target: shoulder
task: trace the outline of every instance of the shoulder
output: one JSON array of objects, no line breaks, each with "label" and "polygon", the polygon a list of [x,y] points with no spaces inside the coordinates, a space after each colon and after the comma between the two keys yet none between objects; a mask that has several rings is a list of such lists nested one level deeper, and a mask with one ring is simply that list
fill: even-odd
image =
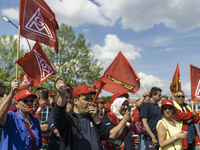
[{"label": "shoulder", "polygon": [[166,127],[167,129],[166,124],[162,118],[161,120],[159,120],[156,126],[156,130],[159,126],[163,128],[163,126],[166,130]]}]

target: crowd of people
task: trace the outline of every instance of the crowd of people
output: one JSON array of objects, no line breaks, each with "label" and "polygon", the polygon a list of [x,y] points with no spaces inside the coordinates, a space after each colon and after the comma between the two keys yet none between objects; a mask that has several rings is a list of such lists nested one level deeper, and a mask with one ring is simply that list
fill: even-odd
[{"label": "crowd of people", "polygon": [[[138,149],[143,150],[194,150],[200,143],[199,137],[196,129],[195,124],[199,122],[199,116],[189,105],[185,103],[185,95],[183,91],[177,91],[174,96],[175,101],[169,100],[167,96],[161,94],[162,90],[157,87],[152,87],[150,91],[145,91],[144,95],[136,101],[136,107],[132,112],[128,112],[129,101],[129,97],[128,93],[115,93],[106,104],[103,99],[98,99],[96,103],[93,103],[93,97],[97,91],[91,91],[87,85],[79,85],[73,89],[70,84],[65,84],[63,80],[58,76],[55,81],[55,86],[59,94],[56,94],[43,87],[38,88],[35,94],[27,89],[17,92],[19,87],[19,82],[17,78],[10,83],[0,79],[0,127],[1,135],[0,150],[62,150],[134,150]],[[4,98],[5,88],[11,86],[10,92]],[[157,105],[159,101],[162,101],[161,106]]]}]

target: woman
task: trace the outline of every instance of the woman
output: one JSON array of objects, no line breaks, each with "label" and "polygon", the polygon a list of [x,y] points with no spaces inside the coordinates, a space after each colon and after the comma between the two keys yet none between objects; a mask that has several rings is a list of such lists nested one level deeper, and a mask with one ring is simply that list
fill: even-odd
[{"label": "woman", "polygon": [[177,113],[176,112],[176,108],[174,106],[173,101],[169,100],[164,100],[162,103],[161,109],[161,113],[163,116],[163,118],[157,123],[157,127],[156,127],[158,135],[159,144],[160,146],[160,150],[182,150],[182,146],[181,139],[182,139],[186,138],[187,134],[188,133],[184,131],[180,131],[182,130],[176,126],[177,122],[173,119],[173,114]]},{"label": "woman", "polygon": [[107,112],[105,116],[103,118],[103,122],[108,126],[112,133],[116,129],[118,129],[114,127],[120,127],[121,130],[118,133],[116,138],[113,138],[117,140],[110,140],[104,141],[104,148],[107,150],[119,150],[123,149],[128,150],[134,150],[134,145],[132,137],[132,132],[134,132],[131,125],[126,127],[126,125],[125,127],[127,121],[130,121],[130,113],[127,113],[128,107],[128,103],[129,105],[128,99],[124,97],[119,97],[121,98],[116,98],[112,104],[111,105],[111,111]]}]

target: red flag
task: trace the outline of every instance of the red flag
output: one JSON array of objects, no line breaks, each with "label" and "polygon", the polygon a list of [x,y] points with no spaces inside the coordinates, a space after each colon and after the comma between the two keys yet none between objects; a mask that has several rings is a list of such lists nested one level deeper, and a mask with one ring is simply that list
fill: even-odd
[{"label": "red flag", "polygon": [[92,85],[91,90],[94,90],[96,86],[100,88],[97,91],[96,97],[98,96],[97,94],[100,93],[101,89],[103,89],[114,94],[119,93],[121,94],[130,92],[135,93],[139,90],[140,86],[140,79],[135,71],[131,65],[122,53],[121,51],[120,51],[117,56],[112,63],[107,69],[102,77],[99,79]]},{"label": "red flag", "polygon": [[33,81],[32,80],[30,76],[27,76],[29,75],[25,72],[23,72],[20,76],[21,84],[18,90],[18,92],[22,90],[23,89],[30,87],[34,87]]},{"label": "red flag", "polygon": [[180,76],[179,67],[179,63],[177,63],[177,67],[174,74],[170,87],[170,91],[171,91],[173,97],[174,97],[174,93],[179,90],[181,90],[181,83]]},{"label": "red flag", "polygon": [[55,18],[55,15],[49,7],[44,0],[20,0],[19,13],[19,18],[20,34],[24,37],[33,40],[37,40],[41,43],[43,43],[50,46],[55,47],[56,52],[58,53],[58,43],[56,34],[55,30],[58,30],[58,24]]},{"label": "red flag", "polygon": [[32,79],[33,81],[34,87],[36,87],[40,84],[44,82],[50,77],[56,74],[56,72],[43,51],[38,41],[37,41],[33,48],[31,52],[25,54],[25,56],[19,59],[17,62],[23,69]]},{"label": "red flag", "polygon": [[198,68],[190,64],[190,70],[191,86],[191,100],[196,101],[200,101],[200,68]]}]

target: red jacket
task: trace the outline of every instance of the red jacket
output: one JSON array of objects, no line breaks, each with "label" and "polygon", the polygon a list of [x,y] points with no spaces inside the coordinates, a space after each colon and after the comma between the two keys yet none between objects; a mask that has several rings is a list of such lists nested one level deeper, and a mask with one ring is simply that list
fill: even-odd
[{"label": "red jacket", "polygon": [[139,111],[136,107],[133,111],[133,114],[132,115],[135,123],[136,131],[138,135],[141,134],[141,133],[146,131],[142,122],[142,117],[141,119]]},{"label": "red jacket", "polygon": [[[191,122],[194,123],[198,123],[199,119],[198,113],[196,116],[187,108],[187,112],[186,113],[182,107],[181,107],[182,109],[182,113],[181,110],[177,109],[177,113],[173,115],[173,118],[177,121],[183,121],[183,127],[182,125],[182,130],[187,131],[187,125],[185,121],[184,123],[184,120],[187,120],[191,118],[193,118],[195,119]],[[195,126],[194,125],[195,131],[195,145],[198,146],[200,145],[200,140]],[[187,140],[187,136],[186,138],[181,140],[182,141],[182,145],[183,149],[187,149],[188,147]]]}]

